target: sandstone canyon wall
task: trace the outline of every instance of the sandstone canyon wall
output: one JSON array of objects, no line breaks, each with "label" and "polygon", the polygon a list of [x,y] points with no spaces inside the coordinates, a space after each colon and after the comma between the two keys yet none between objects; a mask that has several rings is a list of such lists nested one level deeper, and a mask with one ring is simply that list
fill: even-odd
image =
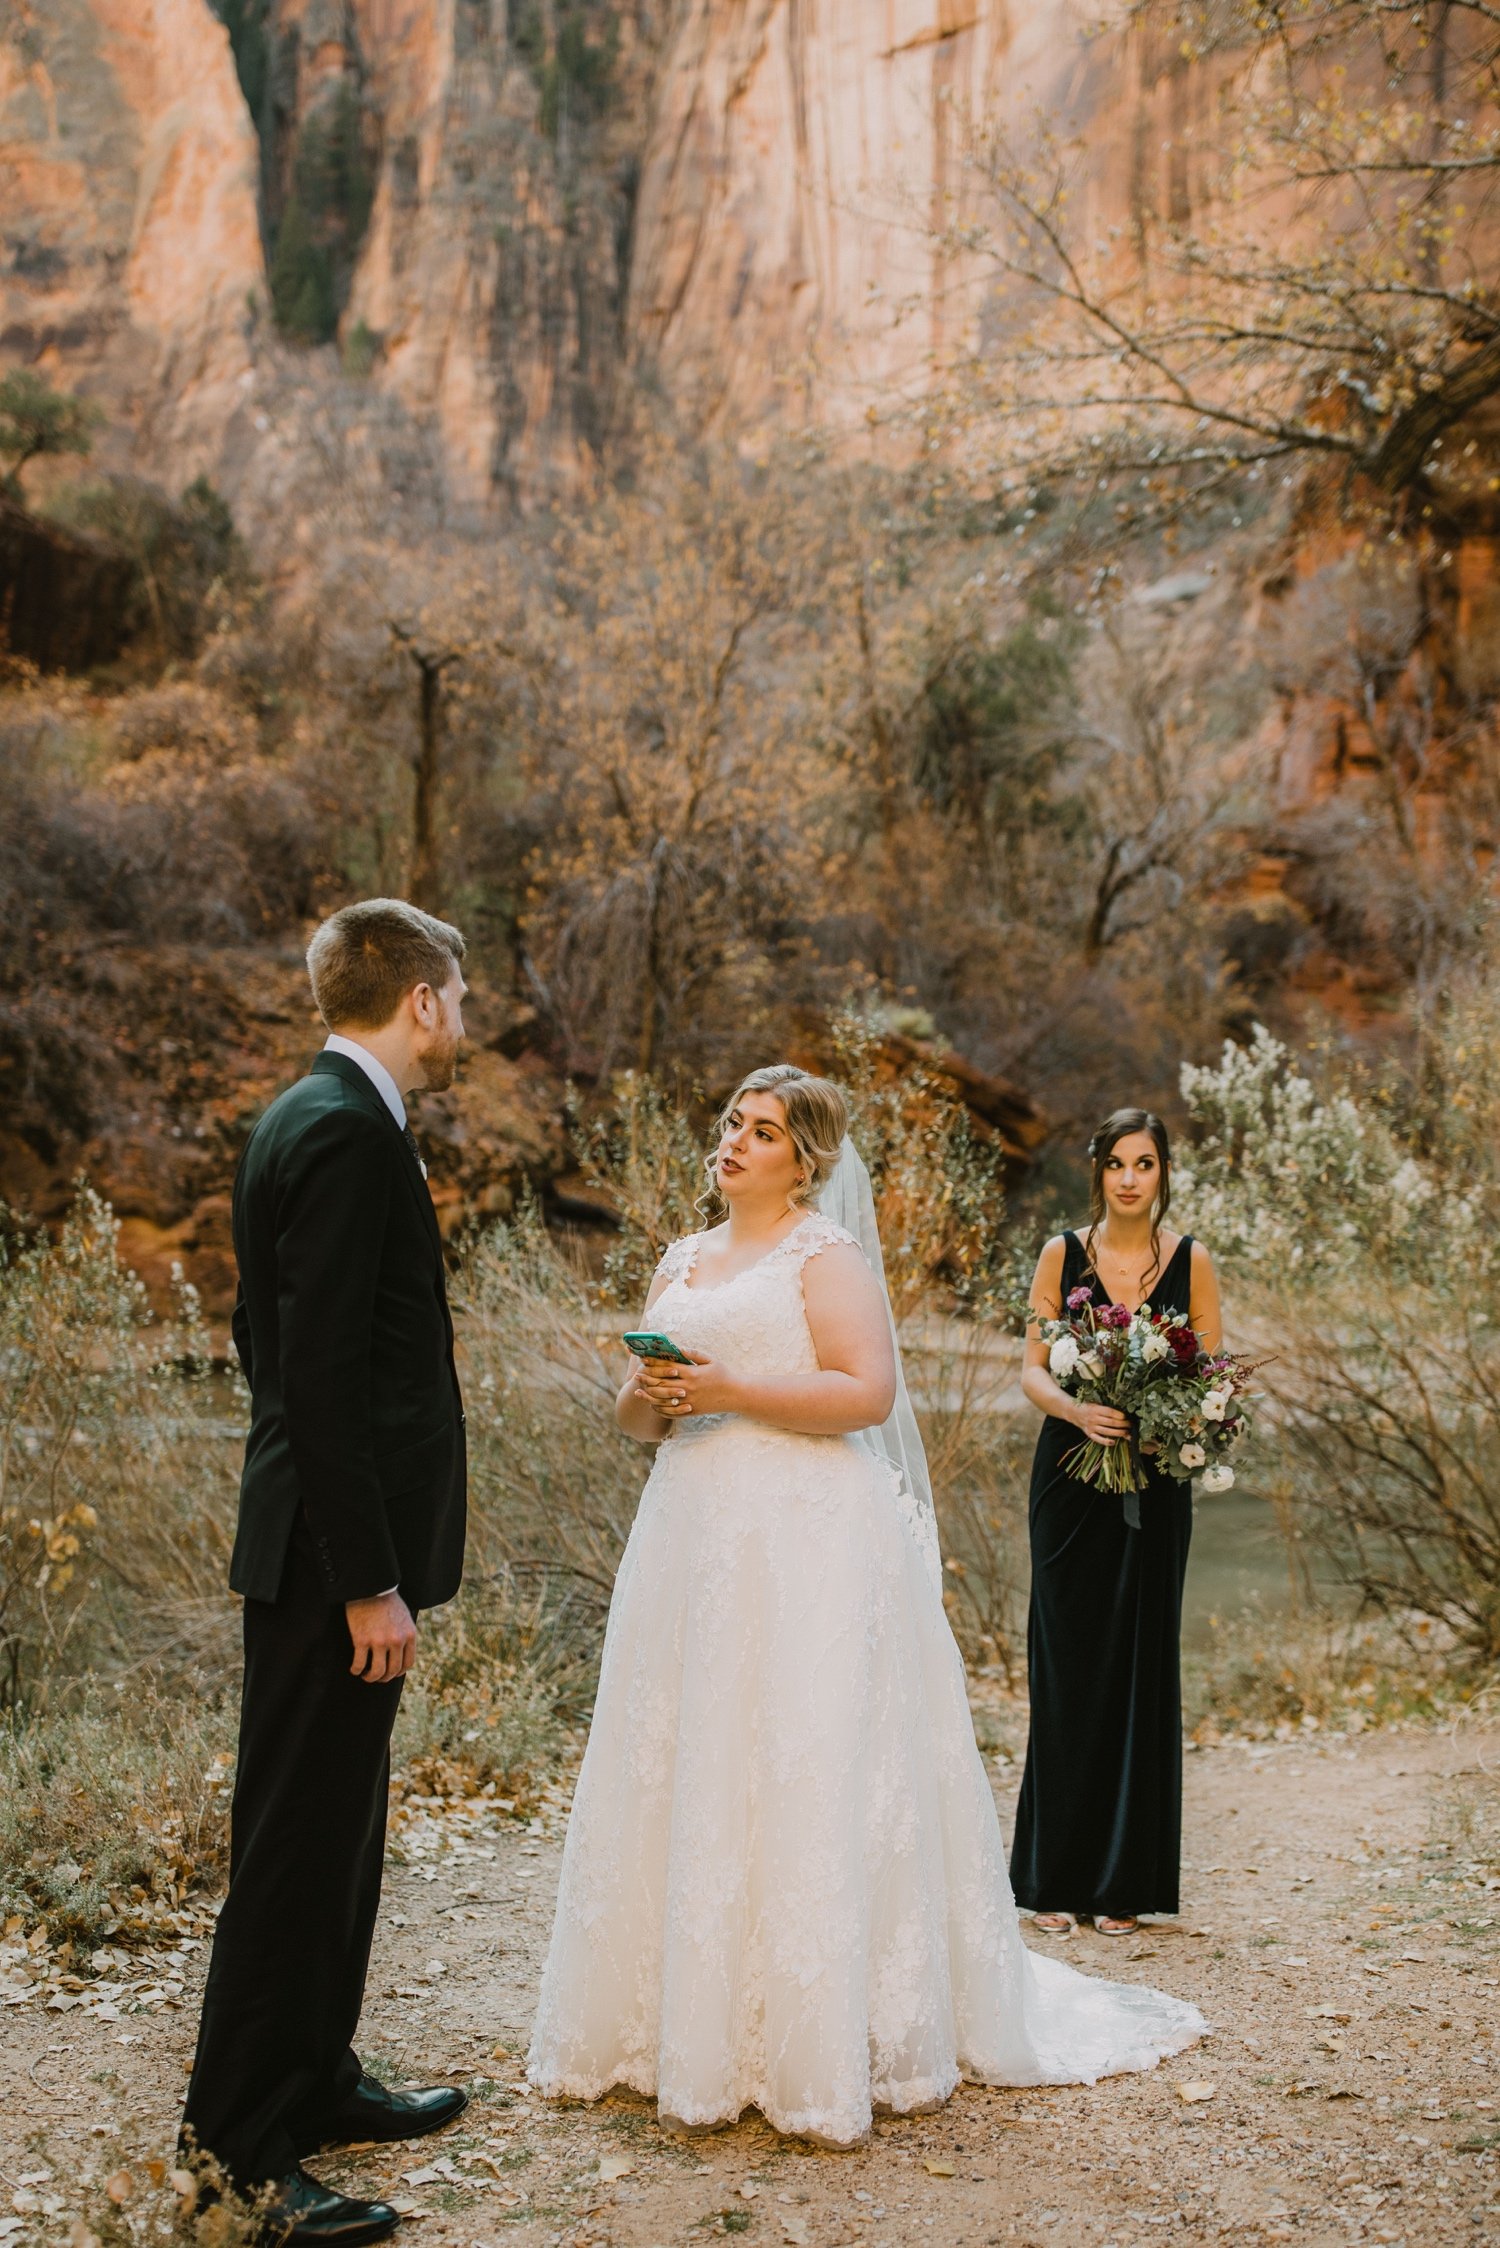
[{"label": "sandstone canyon wall", "polygon": [[[1090,227],[1117,227],[1126,257],[1141,211],[1189,217],[1228,59],[1200,65],[1142,18],[1105,34],[1078,0],[446,0],[0,0],[0,206],[5,244],[0,359],[36,363],[102,399],[135,465],[173,485],[207,468],[263,553],[295,553],[340,523],[364,533],[488,523],[586,483],[627,384],[656,384],[697,422],[741,438],[810,421],[862,432],[922,395],[935,369],[1007,317],[993,269],[952,239],[977,214],[973,138],[996,124],[1024,139],[1036,120],[1087,150],[1076,206]],[[304,320],[287,258],[296,216],[328,303]],[[236,65],[215,8],[237,26]]]},{"label": "sandstone canyon wall", "polygon": [[644,170],[630,305],[632,341],[705,416],[736,424],[823,414],[848,422],[890,396],[920,390],[929,359],[951,343],[953,325],[966,317],[964,276],[947,270],[934,237],[952,214],[970,120],[987,110],[1007,42],[1001,8],[985,0],[755,0],[735,8],[688,0],[668,50]]},{"label": "sandstone canyon wall", "polygon": [[1078,24],[1069,5],[1017,7],[995,0],[685,0],[666,52],[644,167],[630,297],[631,343],[703,417],[737,429],[811,419],[849,428],[919,398],[934,371],[976,335],[987,270],[944,240],[973,209],[967,154],[975,135],[1000,118],[1020,118],[1028,99],[1063,100],[1077,71]]},{"label": "sandstone canyon wall", "polygon": [[[1126,192],[1155,98],[1137,51],[1083,43],[1071,0],[1052,8],[962,0],[218,0],[259,41],[253,119],[209,0],[9,0],[0,14],[0,203],[6,246],[0,353],[97,395],[119,426],[114,454],[173,485],[204,468],[223,485],[259,547],[286,551],[326,532],[328,511],[375,531],[383,516],[472,527],[586,480],[624,378],[655,380],[702,421],[736,433],[815,418],[855,427],[923,389],[934,363],[975,332],[985,274],[942,248],[940,230],[966,210],[965,146],[976,125],[998,116],[1095,114],[1109,193]],[[345,103],[369,197],[350,231],[334,339],[310,349],[273,321],[278,230],[311,160],[326,148]]]},{"label": "sandstone canyon wall", "polygon": [[134,450],[180,482],[216,466],[252,378],[252,309],[264,279],[256,203],[257,141],[239,91],[225,31],[202,0],[8,0],[0,14],[0,214],[5,242],[0,300],[0,359],[37,366],[66,387],[86,390],[132,433]]},{"label": "sandstone canyon wall", "polygon": [[[177,486],[202,469],[216,477],[261,551],[285,552],[326,530],[329,511],[360,529],[479,522],[580,482],[596,452],[623,348],[621,322],[632,210],[657,35],[651,2],[584,9],[599,36],[549,51],[536,1],[475,0],[237,0],[223,12],[251,22],[262,89],[252,118],[225,28],[207,0],[5,0],[0,10],[0,209],[5,245],[0,361],[31,365],[102,403],[113,425],[102,456]],[[341,282],[337,338],[309,349],[278,320],[277,230],[311,160],[323,160],[339,102],[347,102],[370,174],[352,273]]]},{"label": "sandstone canyon wall", "polygon": [[464,522],[577,485],[597,452],[621,355],[621,320],[635,178],[655,47],[653,10],[648,5],[586,10],[583,37],[560,53],[542,14],[491,0],[275,0],[273,30],[281,56],[293,55],[293,136],[338,85],[355,85],[375,139],[373,197],[340,332],[370,339],[372,385],[434,434],[446,514]]}]

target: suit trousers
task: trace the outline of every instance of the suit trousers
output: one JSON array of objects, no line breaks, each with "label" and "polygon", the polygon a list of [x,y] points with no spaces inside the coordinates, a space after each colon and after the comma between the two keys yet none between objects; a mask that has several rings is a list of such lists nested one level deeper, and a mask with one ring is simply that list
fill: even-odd
[{"label": "suit trousers", "polygon": [[374,1685],[355,1678],[345,1608],[327,1601],[300,1525],[275,1602],[244,1602],[244,1671],[238,1768],[232,1808],[230,1884],[214,1940],[182,2130],[243,2190],[290,2173],[321,2136],[362,2076],[352,2044],[361,2009],[382,1880],[391,1738],[403,1681]]}]

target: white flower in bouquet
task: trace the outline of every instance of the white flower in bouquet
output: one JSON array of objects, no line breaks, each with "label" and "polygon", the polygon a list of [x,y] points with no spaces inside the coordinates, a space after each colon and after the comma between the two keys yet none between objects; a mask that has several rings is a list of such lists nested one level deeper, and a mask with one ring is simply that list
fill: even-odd
[{"label": "white flower in bouquet", "polygon": [[1222,1422],[1233,1394],[1232,1390],[1220,1388],[1207,1391],[1201,1401],[1200,1409],[1204,1419],[1214,1423]]},{"label": "white flower in bouquet", "polygon": [[1080,1353],[1076,1339],[1070,1335],[1064,1335],[1055,1340],[1050,1347],[1048,1360],[1050,1371],[1059,1382],[1065,1380],[1073,1374],[1079,1363]]},{"label": "white flower in bouquet", "polygon": [[1141,1345],[1141,1355],[1144,1362],[1148,1364],[1158,1363],[1168,1356],[1170,1347],[1166,1337],[1158,1330],[1152,1329],[1147,1332]]},{"label": "white flower in bouquet", "polygon": [[1234,1469],[1226,1464],[1219,1463],[1209,1467],[1202,1477],[1200,1487],[1206,1493],[1219,1493],[1232,1487],[1236,1480]]},{"label": "white flower in bouquet", "polygon": [[1206,1453],[1202,1445],[1195,1442],[1189,1442],[1180,1447],[1179,1458],[1182,1464],[1190,1469],[1196,1469],[1204,1465]]},{"label": "white flower in bouquet", "polygon": [[1096,1354],[1092,1353],[1078,1358],[1078,1369],[1087,1380],[1096,1380],[1102,1378],[1105,1369],[1103,1362]]}]

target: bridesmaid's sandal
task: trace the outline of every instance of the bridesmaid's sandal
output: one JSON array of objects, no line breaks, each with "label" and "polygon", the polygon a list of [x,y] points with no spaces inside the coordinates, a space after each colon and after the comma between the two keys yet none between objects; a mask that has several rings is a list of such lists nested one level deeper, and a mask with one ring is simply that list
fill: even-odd
[{"label": "bridesmaid's sandal", "polygon": [[1104,1915],[1094,1917],[1094,1926],[1097,1933],[1112,1937],[1122,1937],[1138,1933],[1140,1928],[1139,1918],[1132,1916],[1120,1917]]},{"label": "bridesmaid's sandal", "polygon": [[1078,1923],[1074,1915],[1066,1912],[1039,1912],[1032,1915],[1032,1925],[1042,1933],[1069,1936],[1076,1930]]}]

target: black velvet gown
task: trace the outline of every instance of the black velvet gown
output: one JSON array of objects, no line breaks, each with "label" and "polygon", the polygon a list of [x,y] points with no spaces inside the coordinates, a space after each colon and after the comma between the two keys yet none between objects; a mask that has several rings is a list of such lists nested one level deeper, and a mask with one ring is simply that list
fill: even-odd
[{"label": "black velvet gown", "polygon": [[[1028,1635],[1030,1732],[1010,1866],[1016,1899],[1022,1907],[1116,1917],[1178,1910],[1182,1776],[1179,1647],[1182,1596],[1192,1524],[1191,1486],[1152,1468],[1139,1498],[1140,1528],[1127,1524],[1123,1499],[1085,1484],[1065,1470],[1061,1460],[1082,1438],[1072,1425],[1049,1414],[1038,1439],[1032,1471],[1029,1517],[1032,1575]],[[1155,1310],[1191,1311],[1191,1238],[1183,1237],[1146,1300]],[[1100,1306],[1111,1300],[1097,1275],[1090,1276],[1079,1237],[1066,1234],[1061,1295],[1091,1280]]]}]

